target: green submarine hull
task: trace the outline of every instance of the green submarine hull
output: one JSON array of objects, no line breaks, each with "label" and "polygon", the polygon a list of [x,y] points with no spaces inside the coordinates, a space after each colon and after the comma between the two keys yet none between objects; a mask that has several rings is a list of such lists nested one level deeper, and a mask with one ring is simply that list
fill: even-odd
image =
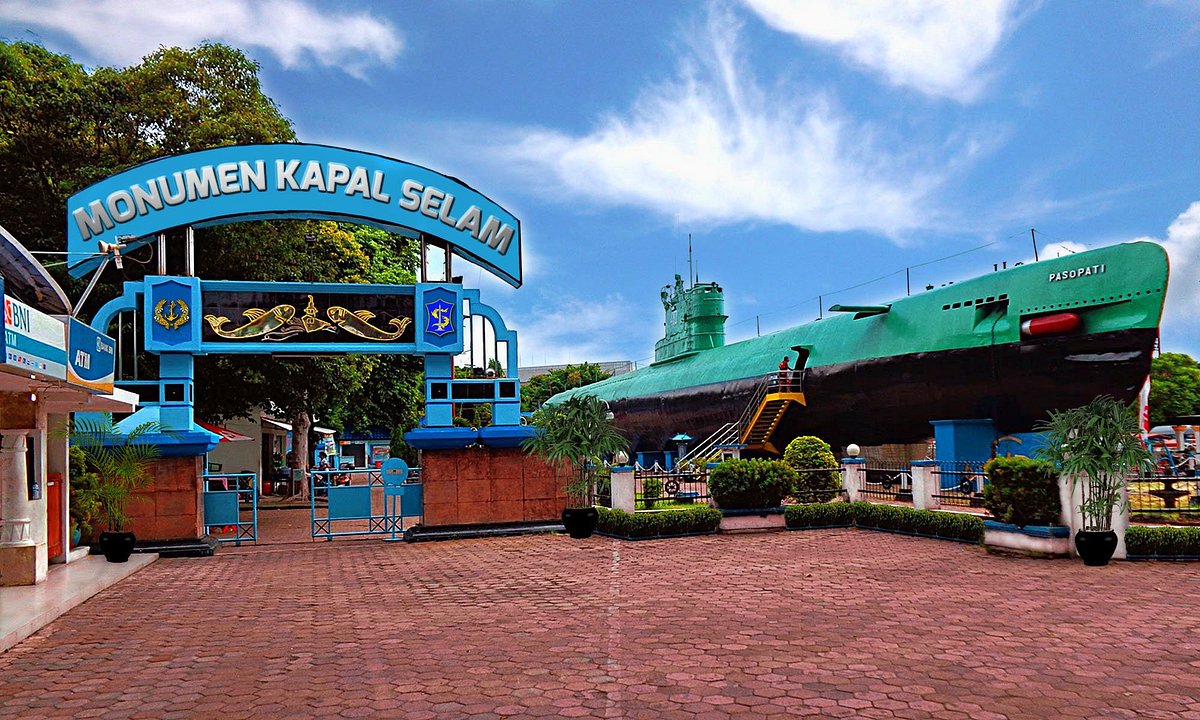
[{"label": "green submarine hull", "polygon": [[[725,346],[722,333],[711,349],[689,350],[688,338],[676,336],[669,346],[681,350],[644,368],[552,397],[551,404],[577,393],[592,394],[609,402],[618,426],[628,434],[636,450],[660,450],[677,432],[701,439],[740,417],[765,377],[771,375],[784,355],[795,361],[807,405],[790,407],[778,426],[773,444],[781,448],[796,435],[815,434],[834,445],[918,442],[931,436],[933,420],[991,418],[1001,433],[1028,431],[1050,411],[1080,405],[1101,394],[1132,401],[1146,378],[1157,339],[1168,279],[1167,255],[1157,243],[1135,242],[1029,263],[874,306],[858,306],[817,321]],[[672,340],[672,306],[668,305],[668,340]]]}]

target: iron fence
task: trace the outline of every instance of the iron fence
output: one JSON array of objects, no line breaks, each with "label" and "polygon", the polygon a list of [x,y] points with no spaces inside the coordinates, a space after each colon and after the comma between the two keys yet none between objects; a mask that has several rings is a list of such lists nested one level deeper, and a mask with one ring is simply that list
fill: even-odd
[{"label": "iron fence", "polygon": [[1131,514],[1152,514],[1158,517],[1172,514],[1200,519],[1200,478],[1195,474],[1180,474],[1168,472],[1141,474],[1129,478],[1127,486]]},{"label": "iron fence", "polygon": [[222,543],[233,543],[239,546],[243,540],[257,544],[258,519],[257,473],[207,473],[202,476],[203,486],[202,500],[203,504],[204,531]]},{"label": "iron fence", "polygon": [[[316,470],[309,474],[311,534],[314,539],[353,535],[390,534],[394,538],[405,529],[405,518],[413,521],[423,514],[423,488],[420,482],[420,468],[411,468],[407,480],[399,486],[389,486],[380,470]],[[318,505],[318,499],[326,501]]]},{"label": "iron fence", "polygon": [[864,467],[861,484],[857,494],[865,499],[876,499],[891,502],[912,503],[912,477],[909,462],[888,462],[868,459]]},{"label": "iron fence", "polygon": [[788,495],[795,504],[814,504],[825,503],[835,499],[849,501],[849,494],[844,488],[843,478],[844,468],[808,468],[796,469],[798,479],[796,489]]},{"label": "iron fence", "polygon": [[635,510],[651,510],[708,503],[710,498],[708,486],[708,468],[704,466],[698,467],[678,468],[668,471],[656,464],[650,468],[635,467]]},{"label": "iron fence", "polygon": [[984,470],[986,459],[977,461],[940,461],[932,470],[934,485],[933,497],[943,506],[983,507],[984,490],[987,480]]}]

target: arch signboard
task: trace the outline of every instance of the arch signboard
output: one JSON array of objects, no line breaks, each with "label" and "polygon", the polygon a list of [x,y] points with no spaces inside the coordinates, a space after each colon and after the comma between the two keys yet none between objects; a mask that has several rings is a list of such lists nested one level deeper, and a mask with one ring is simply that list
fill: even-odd
[{"label": "arch signboard", "polygon": [[483,267],[515,287],[522,285],[520,220],[499,205],[457,179],[414,164],[364,152],[328,146],[294,143],[228,146],[154,160],[109,177],[73,195],[67,203],[67,235],[71,274],[79,278],[100,264],[96,242],[125,242],[130,249],[149,242],[159,233],[180,226],[202,227],[241,221],[271,219],[319,219],[355,222],[397,232],[420,233],[445,241],[457,254]]}]

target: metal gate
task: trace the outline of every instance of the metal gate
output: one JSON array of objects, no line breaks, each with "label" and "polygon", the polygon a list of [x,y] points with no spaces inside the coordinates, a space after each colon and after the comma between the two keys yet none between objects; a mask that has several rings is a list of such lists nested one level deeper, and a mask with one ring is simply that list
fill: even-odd
[{"label": "metal gate", "polygon": [[256,473],[215,473],[202,475],[204,532],[223,543],[233,543],[239,546],[244,541],[258,543],[258,493]]},{"label": "metal gate", "polygon": [[380,469],[356,470],[320,470],[311,472],[309,478],[310,509],[313,539],[322,538],[329,540],[342,536],[390,534],[392,539],[398,539],[405,529],[405,520],[416,521],[422,514],[423,507],[422,486],[419,481],[420,469],[404,467],[407,472],[402,476]]}]

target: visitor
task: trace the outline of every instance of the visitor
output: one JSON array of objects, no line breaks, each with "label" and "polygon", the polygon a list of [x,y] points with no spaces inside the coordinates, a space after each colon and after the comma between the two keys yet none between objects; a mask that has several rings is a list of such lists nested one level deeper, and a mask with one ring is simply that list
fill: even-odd
[{"label": "visitor", "polygon": [[790,375],[789,358],[785,355],[777,368],[780,370],[777,387],[778,392],[788,392],[790,385]]}]

